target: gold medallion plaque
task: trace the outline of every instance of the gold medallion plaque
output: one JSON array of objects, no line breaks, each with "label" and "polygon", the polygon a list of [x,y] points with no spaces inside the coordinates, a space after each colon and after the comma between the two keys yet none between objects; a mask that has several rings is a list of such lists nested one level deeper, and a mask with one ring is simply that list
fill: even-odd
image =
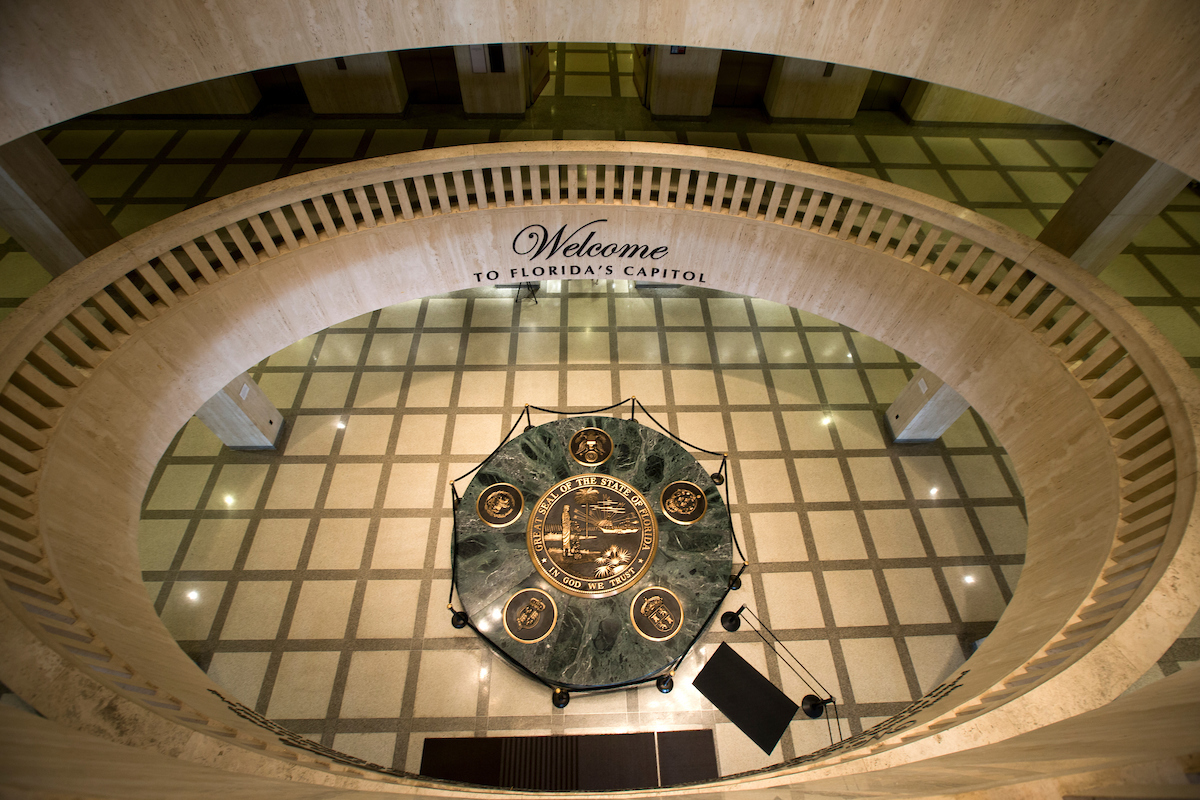
[{"label": "gold medallion plaque", "polygon": [[607,461],[613,452],[613,443],[611,437],[603,430],[594,427],[583,429],[574,434],[569,443],[569,451],[576,462],[588,466],[596,466]]},{"label": "gold medallion plaque", "polygon": [[691,525],[699,521],[707,511],[707,500],[703,490],[697,485],[688,481],[676,481],[663,488],[660,497],[660,504],[665,516],[672,521],[682,525]]},{"label": "gold medallion plaque", "polygon": [[557,607],[552,597],[543,590],[536,588],[526,588],[515,593],[507,602],[503,611],[503,622],[505,630],[513,639],[528,644],[540,642],[552,633],[557,620]]},{"label": "gold medallion plaque", "polygon": [[638,633],[645,638],[652,641],[665,641],[675,636],[683,622],[683,608],[678,596],[669,590],[661,587],[652,587],[641,590],[633,599],[630,609],[631,620]]},{"label": "gold medallion plaque", "polygon": [[585,474],[563,480],[551,487],[532,508],[527,529],[528,550],[538,572],[556,588],[574,596],[600,598],[617,594],[635,584],[648,570],[657,550],[658,532],[655,516],[644,496],[625,481],[607,475]]},{"label": "gold medallion plaque", "polygon": [[522,513],[524,500],[520,490],[508,483],[496,483],[488,486],[481,491],[476,502],[477,515],[486,524],[492,527],[506,527],[519,519]]}]

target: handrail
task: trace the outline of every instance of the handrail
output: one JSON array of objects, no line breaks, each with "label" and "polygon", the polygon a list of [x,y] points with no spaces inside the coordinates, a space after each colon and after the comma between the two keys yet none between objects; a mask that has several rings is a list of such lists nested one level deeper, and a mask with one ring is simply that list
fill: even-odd
[{"label": "handrail", "polygon": [[986,691],[969,698],[917,704],[915,710],[817,754],[812,759],[885,751],[969,721],[1044,684],[1096,648],[1130,616],[1162,577],[1195,513],[1197,391],[1188,370],[1152,327],[1123,300],[1046,248],[988,219],[917,192],[830,168],[723,150],[670,145],[571,142],[468,146],[381,158],[292,176],[206,203],[128,237],[56,280],[0,323],[0,568],[6,601],[44,642],[112,690],[172,720],[275,755],[336,771],[337,754],[313,757],[214,720],[146,680],[104,644],[74,608],[51,568],[38,522],[38,477],[57,422],[96,368],[156,318],[226,279],[283,254],[370,228],[513,206],[586,205],[638,206],[737,217],[838,240],[899,260],[984,301],[1018,322],[1052,352],[1091,398],[1108,431],[1121,474],[1120,506],[1107,561],[1087,599],[1038,652]]}]

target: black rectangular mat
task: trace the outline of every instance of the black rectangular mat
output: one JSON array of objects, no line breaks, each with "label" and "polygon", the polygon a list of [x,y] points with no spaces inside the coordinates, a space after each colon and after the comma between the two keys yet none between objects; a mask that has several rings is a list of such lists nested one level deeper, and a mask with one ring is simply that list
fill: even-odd
[{"label": "black rectangular mat", "polygon": [[797,705],[724,642],[722,643],[693,681],[693,685],[728,718],[767,754],[772,752],[798,709]]},{"label": "black rectangular mat", "polygon": [[549,791],[606,791],[650,788],[717,778],[715,746],[711,730],[626,734],[565,736],[465,738],[426,738],[419,773],[424,776],[497,787]]}]

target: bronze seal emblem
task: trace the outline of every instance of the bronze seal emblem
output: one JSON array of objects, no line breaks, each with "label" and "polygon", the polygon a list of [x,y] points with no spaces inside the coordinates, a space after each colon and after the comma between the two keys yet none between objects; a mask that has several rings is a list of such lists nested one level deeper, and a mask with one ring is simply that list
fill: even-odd
[{"label": "bronze seal emblem", "polygon": [[568,446],[572,457],[576,462],[588,466],[594,466],[604,463],[611,457],[613,450],[613,443],[610,436],[604,431],[598,428],[591,427],[582,429],[573,435]]},{"label": "bronze seal emblem", "polygon": [[665,641],[676,635],[683,623],[683,614],[682,605],[678,597],[671,591],[660,587],[651,587],[642,590],[634,597],[630,607],[630,617],[635,628],[642,637],[652,641]]},{"label": "bronze seal emblem", "polygon": [[535,588],[526,588],[515,593],[506,603],[503,612],[503,623],[506,632],[515,640],[530,644],[542,641],[552,632],[557,620],[557,608],[552,597],[543,590]]},{"label": "bronze seal emblem", "polygon": [[574,596],[600,598],[624,591],[639,580],[649,568],[657,550],[658,532],[655,516],[644,496],[625,481],[607,475],[585,474],[565,479],[551,487],[532,508],[527,529],[528,550],[538,572],[556,588]]},{"label": "bronze seal emblem", "polygon": [[492,527],[506,527],[519,519],[522,513],[524,500],[520,490],[508,483],[497,483],[484,488],[480,493],[476,502],[476,512],[480,519],[486,524]]},{"label": "bronze seal emblem", "polygon": [[707,500],[703,490],[697,485],[688,481],[675,481],[664,487],[660,495],[660,504],[665,516],[672,521],[682,525],[690,525],[700,521],[707,509]]}]

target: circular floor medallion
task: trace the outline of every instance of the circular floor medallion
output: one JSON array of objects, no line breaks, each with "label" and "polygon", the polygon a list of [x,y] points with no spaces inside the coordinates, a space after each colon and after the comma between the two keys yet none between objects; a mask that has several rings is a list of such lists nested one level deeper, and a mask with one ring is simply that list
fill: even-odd
[{"label": "circular floor medallion", "polygon": [[613,443],[611,437],[603,430],[593,427],[589,427],[581,430],[574,434],[569,443],[569,449],[572,457],[576,462],[589,466],[596,466],[604,463],[611,457],[613,450]]},{"label": "circular floor medallion", "polygon": [[689,481],[676,481],[663,488],[660,497],[660,504],[665,516],[672,521],[682,525],[691,525],[699,521],[704,515],[707,509],[707,500],[703,490],[695,484]]},{"label": "circular floor medallion", "polygon": [[652,641],[664,641],[673,637],[679,630],[683,622],[682,604],[677,596],[669,590],[661,587],[649,587],[641,591],[634,597],[630,607],[630,617],[637,632],[643,637]]},{"label": "circular floor medallion", "polygon": [[532,508],[527,530],[527,542],[530,555],[538,572],[556,588],[578,597],[606,597],[623,591],[638,581],[650,567],[657,549],[658,531],[654,514],[642,493],[625,481],[606,475],[585,474],[568,478],[551,487]]},{"label": "circular floor medallion", "polygon": [[479,517],[483,522],[492,527],[505,527],[515,522],[521,517],[524,502],[520,489],[508,483],[494,483],[481,491],[476,502],[476,510]]},{"label": "circular floor medallion", "polygon": [[507,602],[503,611],[503,622],[506,632],[515,640],[529,644],[539,642],[546,638],[553,630],[557,620],[557,607],[552,597],[543,590],[535,588],[526,588],[515,593]]}]

